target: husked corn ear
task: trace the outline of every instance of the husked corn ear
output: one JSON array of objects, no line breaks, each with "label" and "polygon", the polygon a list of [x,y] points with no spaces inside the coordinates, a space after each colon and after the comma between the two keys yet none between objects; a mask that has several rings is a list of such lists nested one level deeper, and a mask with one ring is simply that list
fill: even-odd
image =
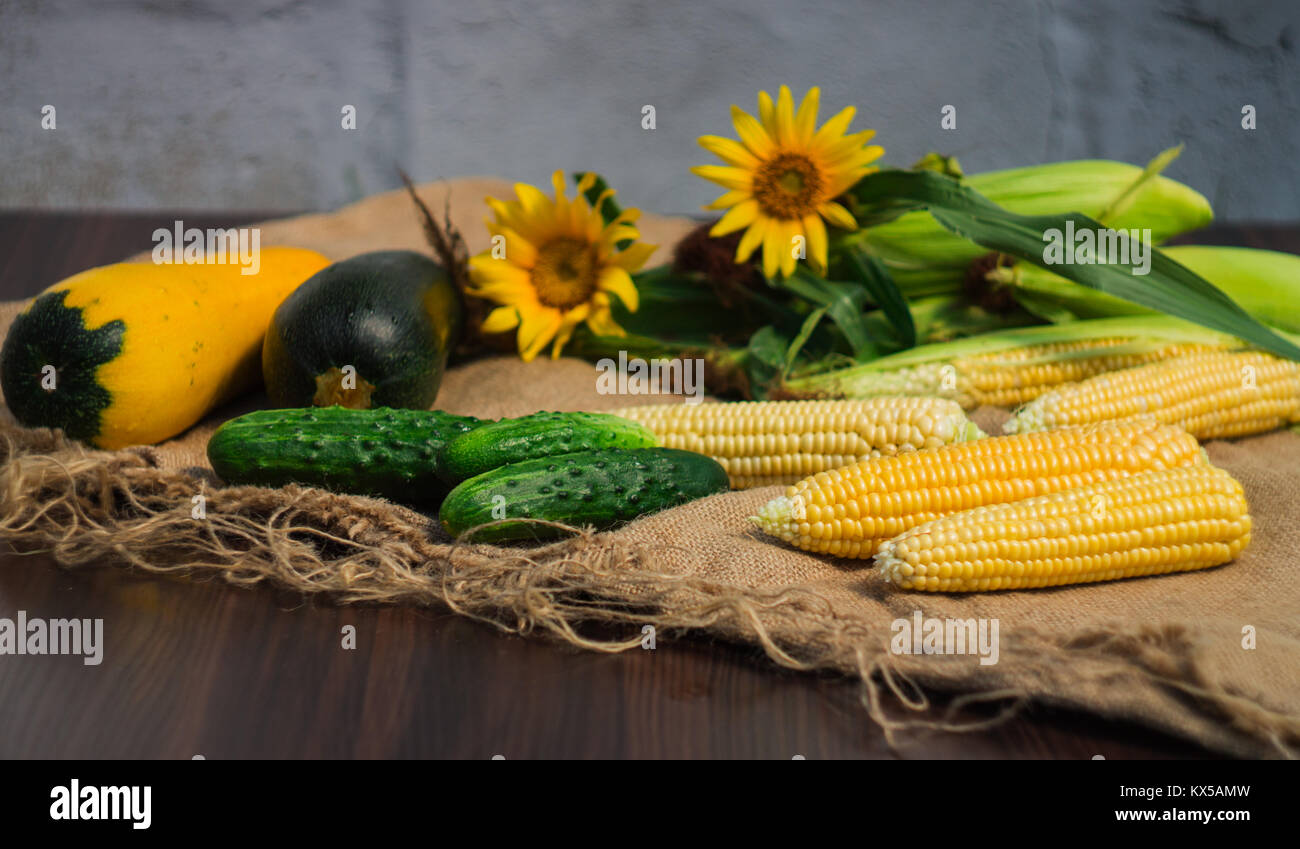
[{"label": "husked corn ear", "polygon": [[1027,327],[993,331],[949,342],[924,345],[847,368],[790,379],[784,386],[790,392],[819,397],[867,398],[879,395],[923,395],[957,400],[965,409],[981,405],[1017,406],[1059,386],[1105,372],[1195,353],[1243,349],[1244,344],[1231,335],[1210,331],[1164,315],[1093,319],[1061,325]]},{"label": "husked corn ear", "polygon": [[905,395],[922,394],[954,399],[967,409],[983,405],[1013,407],[1033,400],[1049,390],[1102,373],[1185,355],[1223,349],[1214,346],[1194,343],[1174,343],[1142,351],[1127,351],[1131,339],[1111,338],[1030,346],[954,360],[950,363],[931,363],[899,370],[881,381],[880,389]]},{"label": "husked corn ear", "polygon": [[971,507],[1019,500],[1152,470],[1201,462],[1204,456],[1195,439],[1184,431],[1147,420],[1137,419],[1079,428],[991,438],[887,457],[878,457],[804,479],[764,506],[753,520],[767,533],[804,550],[853,558],[872,557],[880,543],[915,526]]},{"label": "husked corn ear", "polygon": [[733,488],[739,489],[776,484],[787,485],[816,472],[837,468],[879,454],[894,454],[979,438],[984,435],[954,401],[919,397],[883,397],[866,400],[745,402],[652,405],[618,409],[614,414],[639,422],[656,434],[664,446],[710,455],[727,470]]},{"label": "husked corn ear", "polygon": [[921,524],[884,543],[874,560],[887,581],[906,590],[962,592],[1056,586],[1193,570],[1220,565],[1234,559],[1250,540],[1251,518],[1241,485],[1225,471],[1204,463],[1147,472],[1011,503],[982,506]]},{"label": "husked corn ear", "polygon": [[1105,339],[1088,342],[1062,343],[974,357],[960,362],[957,369],[968,377],[971,393],[976,403],[998,406],[1017,406],[1065,383],[1078,381],[1097,374],[1197,352],[1212,351],[1216,348],[1197,344],[1175,343],[1148,351],[1132,353],[1108,353],[1107,349],[1121,349],[1128,340],[1120,339]]},{"label": "husked corn ear", "polygon": [[1234,437],[1272,430],[1300,420],[1300,364],[1257,352],[1216,352],[1193,354],[1166,361],[1104,374],[1055,389],[1023,407],[1004,427],[1008,433],[1033,431],[1139,415],[1149,416],[1161,422],[1181,426],[1199,439]]}]

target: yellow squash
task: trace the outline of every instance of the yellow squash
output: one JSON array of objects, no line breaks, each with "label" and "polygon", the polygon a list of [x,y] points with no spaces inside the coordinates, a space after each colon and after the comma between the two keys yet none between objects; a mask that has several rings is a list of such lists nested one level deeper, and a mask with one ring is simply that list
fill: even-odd
[{"label": "yellow squash", "polygon": [[180,264],[124,263],[91,269],[59,282],[41,294],[15,319],[0,353],[0,377],[7,404],[23,425],[62,428],[68,435],[106,449],[160,442],[190,427],[216,406],[255,387],[260,382],[260,351],[272,314],[284,298],[330,261],[311,250],[269,247],[261,250],[257,274],[243,274],[240,264]]}]

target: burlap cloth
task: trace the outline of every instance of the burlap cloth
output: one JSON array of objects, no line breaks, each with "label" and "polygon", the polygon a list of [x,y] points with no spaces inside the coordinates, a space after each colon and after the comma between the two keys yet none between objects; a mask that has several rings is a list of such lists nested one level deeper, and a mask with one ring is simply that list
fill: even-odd
[{"label": "burlap cloth", "polygon": [[[46,550],[65,565],[113,564],[154,572],[222,576],[241,585],[267,582],[344,603],[365,601],[442,605],[522,634],[546,634],[593,650],[616,651],[638,647],[644,625],[655,625],[658,642],[694,632],[757,645],[775,662],[789,668],[835,670],[861,679],[866,712],[901,746],[923,729],[979,727],[951,713],[953,706],[988,700],[990,721],[1032,701],[1145,724],[1227,753],[1250,757],[1292,756],[1300,749],[1300,586],[1295,549],[1300,539],[1300,436],[1287,432],[1207,446],[1210,456],[1244,483],[1256,525],[1251,546],[1235,563],[1203,572],[1049,590],[951,596],[892,592],[864,563],[811,556],[765,540],[746,520],[778,487],[719,495],[643,519],[615,532],[584,535],[537,549],[452,544],[429,517],[380,501],[300,488],[221,487],[205,461],[206,438],[222,419],[266,402],[250,397],[167,444],[112,453],[89,451],[46,431],[17,429],[6,408],[0,442],[0,536],[20,550]],[[495,356],[449,370],[438,401],[442,409],[488,417],[552,410],[600,410],[627,404],[628,398],[597,395],[593,366],[575,359],[527,363]],[[312,247],[335,259],[378,248],[426,249],[409,198],[392,191],[336,212],[265,223],[261,243]],[[1000,655],[996,665],[981,665],[974,655],[902,655],[890,653],[891,622],[920,610],[925,617],[999,619]],[[449,189],[452,215],[475,252],[485,246],[483,195],[507,196],[508,184],[493,180],[460,180],[421,188],[426,203],[440,211]],[[668,246],[690,229],[690,221],[646,216],[644,238]],[[941,692],[967,695],[939,712],[928,696]],[[975,417],[990,432],[1006,413],[983,408]],[[195,494],[206,496],[206,520],[191,518]],[[3,329],[21,305],[0,306]],[[1243,646],[1253,628],[1254,648]]]}]

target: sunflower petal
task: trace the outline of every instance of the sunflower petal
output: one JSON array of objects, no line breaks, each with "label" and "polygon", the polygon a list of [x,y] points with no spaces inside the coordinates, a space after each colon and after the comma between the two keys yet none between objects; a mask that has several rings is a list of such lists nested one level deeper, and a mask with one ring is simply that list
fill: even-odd
[{"label": "sunflower petal", "polygon": [[773,220],[763,217],[757,220],[746,230],[739,243],[734,261],[738,264],[749,261],[754,251],[764,243],[764,237]]},{"label": "sunflower petal", "polygon": [[774,138],[776,134],[775,110],[775,106],[771,97],[766,91],[760,91],[758,96],[759,112],[760,121],[770,136]]},{"label": "sunflower petal", "polygon": [[545,213],[551,205],[550,199],[536,187],[523,183],[516,183],[514,187],[524,212],[532,216],[537,216]]},{"label": "sunflower petal", "polygon": [[612,257],[611,261],[629,272],[633,272],[641,268],[653,254],[658,246],[644,243],[636,242]]},{"label": "sunflower petal", "polygon": [[526,269],[532,269],[536,263],[538,252],[535,246],[513,229],[501,226],[493,236],[501,236],[505,238],[504,248],[505,252],[504,259],[513,265]]},{"label": "sunflower petal", "polygon": [[800,145],[808,145],[814,137],[820,99],[820,89],[814,86],[808,91],[798,109],[794,118],[795,136]]},{"label": "sunflower petal", "polygon": [[634,312],[639,308],[639,294],[628,271],[619,266],[606,266],[600,273],[597,279],[597,290],[608,292],[618,297],[628,310]]},{"label": "sunflower petal", "polygon": [[471,282],[476,286],[482,284],[507,283],[528,285],[531,279],[529,271],[516,265],[508,259],[496,259],[491,257],[489,252],[471,258],[470,263]]},{"label": "sunflower petal", "polygon": [[755,221],[759,215],[760,209],[757,200],[750,199],[731,208],[709,231],[711,236],[723,236],[746,227]]},{"label": "sunflower petal", "polygon": [[875,133],[871,131],[854,134],[844,136],[820,146],[818,153],[822,158],[830,160],[841,158],[847,154],[861,150]]},{"label": "sunflower petal", "polygon": [[828,260],[828,238],[824,223],[818,214],[810,214],[803,218],[802,223],[807,242],[807,251],[810,264],[819,274],[825,274]]},{"label": "sunflower petal", "polygon": [[[496,217],[496,223],[506,226],[515,227],[519,217],[520,209],[518,204],[499,200],[489,197],[484,200]],[[489,222],[489,230],[493,224]]]},{"label": "sunflower petal", "polygon": [[752,174],[748,171],[735,167],[712,165],[705,165],[701,166],[694,166],[690,170],[697,175],[730,189],[743,190],[748,192],[751,188]]},{"label": "sunflower petal", "polygon": [[827,169],[828,182],[825,187],[825,197],[832,198],[840,196],[860,180],[868,170],[864,167],[844,169]]},{"label": "sunflower petal", "polygon": [[777,127],[776,140],[781,147],[788,148],[795,145],[795,132],[793,100],[789,87],[782,84],[779,91],[776,109],[776,119]]},{"label": "sunflower petal", "polygon": [[843,135],[856,114],[856,108],[852,106],[847,106],[827,121],[813,136],[812,145],[817,146],[834,141]]},{"label": "sunflower petal", "polygon": [[557,359],[560,355],[563,348],[570,340],[577,325],[583,322],[589,315],[591,308],[589,304],[584,303],[570,310],[564,314],[552,349],[552,359]]},{"label": "sunflower petal", "polygon": [[776,148],[774,139],[767,131],[760,122],[734,104],[731,108],[731,115],[734,126],[744,145],[759,159],[765,159],[774,154]]},{"label": "sunflower petal", "polygon": [[[795,254],[795,237],[803,237],[801,222],[797,220],[788,220],[783,223],[783,237],[782,241],[784,246],[780,255],[782,275],[788,277],[794,273],[797,261]],[[806,239],[804,247],[806,253]]]},{"label": "sunflower petal", "polygon": [[521,358],[525,361],[531,361],[551,340],[561,325],[562,317],[558,309],[540,306],[527,311],[521,310],[521,320],[517,341],[518,348]]},{"label": "sunflower petal", "polygon": [[752,169],[757,168],[759,164],[759,159],[742,144],[732,139],[713,135],[700,136],[697,141],[703,147],[731,165]]},{"label": "sunflower petal", "polygon": [[626,336],[626,332],[613,318],[608,306],[603,307],[598,306],[590,312],[586,320],[588,326],[596,335],[621,337]]},{"label": "sunflower petal", "polygon": [[486,318],[481,325],[482,332],[492,334],[505,332],[518,326],[520,321],[518,308],[512,305],[496,307]]},{"label": "sunflower petal", "polygon": [[849,211],[839,204],[833,201],[824,202],[817,210],[832,225],[848,230],[857,230],[857,223]]},{"label": "sunflower petal", "polygon": [[604,243],[611,246],[625,240],[630,240],[634,241],[639,238],[639,232],[636,228],[623,225],[605,228],[602,238]]},{"label": "sunflower petal", "polygon": [[503,305],[517,304],[530,299],[535,299],[535,291],[530,284],[521,284],[501,282],[493,282],[481,284],[475,284],[466,288],[466,293],[473,296],[493,301]]},{"label": "sunflower petal", "polygon": [[716,200],[702,208],[716,210],[729,208],[737,204],[753,197],[751,191],[738,189],[727,192]]}]

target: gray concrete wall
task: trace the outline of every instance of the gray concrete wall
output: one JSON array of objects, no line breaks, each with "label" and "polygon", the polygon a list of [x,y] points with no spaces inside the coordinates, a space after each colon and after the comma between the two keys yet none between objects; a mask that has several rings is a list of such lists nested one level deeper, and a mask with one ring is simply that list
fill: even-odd
[{"label": "gray concrete wall", "polygon": [[[1075,2],[891,0],[879,2],[751,0],[655,0],[598,2],[467,0],[357,2],[270,0],[120,0],[90,4],[42,0],[0,0],[0,207],[326,209],[396,185],[395,162],[419,179],[488,173],[542,184],[552,169],[594,169],[607,174],[625,202],[665,212],[695,211],[716,192],[686,168],[714,160],[693,141],[701,133],[731,134],[726,110],[733,101],[753,111],[758,88],[823,86],[823,117],[850,102],[860,108],[855,127],[875,127],[892,163],[906,165],[930,148],[957,155],[968,171],[1071,158],[1106,157],[1138,162],[1181,140],[1188,150],[1169,172],[1209,195],[1221,219],[1300,219],[1300,2],[1169,0]],[[340,128],[342,105],[358,108],[358,129]],[[939,129],[944,104],[957,108],[957,130]],[[641,107],[656,106],[657,129],[641,129]],[[1244,104],[1257,109],[1257,130],[1241,129]],[[57,129],[41,129],[41,109],[56,106]]]}]

